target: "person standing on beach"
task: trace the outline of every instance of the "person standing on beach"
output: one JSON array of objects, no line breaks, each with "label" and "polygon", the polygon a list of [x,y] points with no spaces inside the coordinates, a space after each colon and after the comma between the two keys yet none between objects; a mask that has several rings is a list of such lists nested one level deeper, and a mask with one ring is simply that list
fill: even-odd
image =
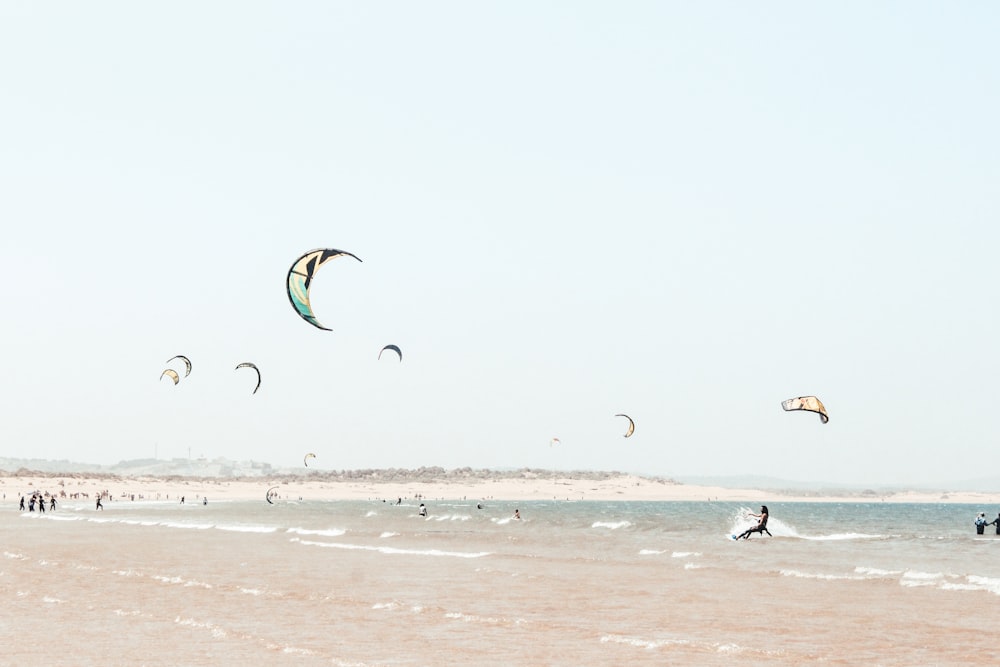
[{"label": "person standing on beach", "polygon": [[984,535],[985,526],[988,524],[985,518],[985,512],[980,512],[978,516],[976,517],[975,522],[976,531],[978,535]]},{"label": "person standing on beach", "polygon": [[95,510],[102,510],[103,512],[103,505],[101,499],[101,495],[97,493],[96,501],[96,505]]},{"label": "person standing on beach", "polygon": [[25,499],[23,495],[23,493],[20,498],[20,503],[19,510],[24,512],[25,508]]}]

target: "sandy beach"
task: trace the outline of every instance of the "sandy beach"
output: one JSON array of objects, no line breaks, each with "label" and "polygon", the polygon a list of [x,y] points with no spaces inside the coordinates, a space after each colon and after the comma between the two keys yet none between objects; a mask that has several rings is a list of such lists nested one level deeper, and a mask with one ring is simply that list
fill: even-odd
[{"label": "sandy beach", "polygon": [[498,473],[495,477],[485,477],[481,474],[464,476],[450,472],[440,477],[395,470],[390,473],[370,472],[365,479],[345,480],[341,474],[280,475],[250,479],[244,478],[171,477],[106,475],[97,473],[70,473],[0,472],[0,493],[7,502],[36,491],[72,500],[92,499],[104,491],[112,500],[133,499],[157,500],[206,498],[216,500],[263,500],[268,490],[274,487],[277,497],[316,500],[376,500],[402,497],[438,500],[511,500],[689,501],[766,502],[867,502],[1000,504],[1000,493],[960,491],[810,492],[694,485],[633,475],[612,473],[565,474],[527,471]]}]

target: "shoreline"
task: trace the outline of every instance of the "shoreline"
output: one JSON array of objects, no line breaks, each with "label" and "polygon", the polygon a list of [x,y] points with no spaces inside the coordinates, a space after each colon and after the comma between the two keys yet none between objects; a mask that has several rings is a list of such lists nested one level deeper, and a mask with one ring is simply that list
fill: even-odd
[{"label": "shoreline", "polygon": [[262,500],[270,487],[277,487],[278,497],[311,500],[369,500],[396,499],[527,501],[538,500],[738,502],[757,503],[805,502],[866,503],[874,502],[907,503],[1000,504],[1000,492],[901,490],[874,492],[815,491],[759,489],[684,484],[662,479],[610,473],[590,476],[560,475],[543,479],[539,476],[499,476],[492,478],[477,476],[428,479],[415,474],[409,477],[396,471],[392,479],[367,478],[346,480],[335,475],[278,475],[250,479],[140,475],[132,476],[98,473],[44,473],[21,471],[14,473],[0,471],[0,492],[6,502],[17,502],[21,494],[29,497],[35,491],[69,501],[94,500],[100,492],[113,499],[173,500],[184,497],[224,500]]}]

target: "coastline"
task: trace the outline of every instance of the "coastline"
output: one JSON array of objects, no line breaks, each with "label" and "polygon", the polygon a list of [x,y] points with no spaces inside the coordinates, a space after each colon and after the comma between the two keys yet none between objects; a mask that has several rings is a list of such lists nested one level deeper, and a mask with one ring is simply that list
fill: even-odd
[{"label": "coastline", "polygon": [[389,478],[380,479],[377,472],[364,479],[345,479],[338,475],[313,474],[307,475],[286,474],[255,478],[191,477],[143,475],[129,476],[99,473],[41,473],[33,471],[0,472],[0,490],[5,502],[17,502],[21,494],[28,496],[37,491],[70,502],[93,501],[97,494],[104,492],[112,499],[176,500],[183,496],[191,499],[234,500],[262,500],[270,487],[277,487],[277,497],[311,500],[359,500],[404,499],[530,501],[534,500],[645,501],[704,501],[760,503],[801,502],[861,503],[874,502],[909,503],[1000,504],[1000,493],[957,491],[899,490],[876,492],[815,491],[809,492],[683,484],[669,480],[614,473],[594,475],[559,473],[544,476],[527,472],[520,476],[500,475],[495,477],[448,475],[446,479],[394,472]]}]

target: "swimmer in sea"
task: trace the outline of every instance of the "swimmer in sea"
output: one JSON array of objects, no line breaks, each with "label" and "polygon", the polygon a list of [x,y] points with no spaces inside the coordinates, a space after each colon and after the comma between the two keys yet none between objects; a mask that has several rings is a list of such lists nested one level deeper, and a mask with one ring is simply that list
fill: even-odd
[{"label": "swimmer in sea", "polygon": [[425,506],[422,502],[419,507],[419,509],[418,514],[423,517],[427,517],[427,511]]},{"label": "swimmer in sea", "polygon": [[522,519],[521,518],[519,511],[519,509],[515,509],[514,516],[513,514],[513,519],[518,520]]}]

